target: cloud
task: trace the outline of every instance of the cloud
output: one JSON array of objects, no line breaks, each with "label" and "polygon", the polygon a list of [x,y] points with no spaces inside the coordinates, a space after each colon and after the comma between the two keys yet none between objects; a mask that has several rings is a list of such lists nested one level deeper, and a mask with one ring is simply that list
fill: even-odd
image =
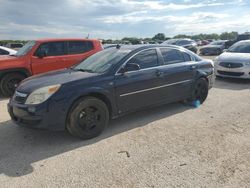
[{"label": "cloud", "polygon": [[[243,22],[248,22],[248,18],[243,17],[249,13],[250,2],[243,0],[183,0],[144,0],[52,0],[45,0],[41,1],[25,0],[20,1],[14,0],[0,0],[0,39],[22,39],[52,37],[85,37],[89,32],[91,37],[100,38],[119,38],[127,36],[149,37],[159,32],[163,32],[170,36],[180,33],[191,32],[192,29],[198,32],[215,32],[219,32],[223,29],[244,31],[250,29],[248,24]],[[237,16],[242,18],[236,21]]]}]

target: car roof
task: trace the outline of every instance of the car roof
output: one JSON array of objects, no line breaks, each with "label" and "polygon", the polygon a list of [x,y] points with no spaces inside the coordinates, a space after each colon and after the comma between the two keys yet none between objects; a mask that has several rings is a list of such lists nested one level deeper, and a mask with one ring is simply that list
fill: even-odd
[{"label": "car roof", "polygon": [[237,43],[250,43],[250,40],[242,40]]},{"label": "car roof", "polygon": [[[138,51],[146,49],[155,48],[160,48],[165,47],[177,49],[181,50],[185,50],[186,52],[186,49],[180,46],[165,44],[139,44],[137,45],[122,45],[118,48],[120,49],[127,50],[135,51],[139,50]],[[114,47],[113,49],[115,49]]]},{"label": "car roof", "polygon": [[78,38],[47,38],[43,39],[38,39],[34,41],[42,42],[46,42],[61,41],[100,41],[97,39],[92,39]]}]

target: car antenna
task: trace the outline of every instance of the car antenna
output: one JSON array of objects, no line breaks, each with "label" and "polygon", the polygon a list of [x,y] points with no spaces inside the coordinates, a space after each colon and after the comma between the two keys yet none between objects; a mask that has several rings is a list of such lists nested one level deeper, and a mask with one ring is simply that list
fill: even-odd
[{"label": "car antenna", "polygon": [[116,49],[120,49],[121,47],[120,43],[119,45],[118,43],[116,46]]}]

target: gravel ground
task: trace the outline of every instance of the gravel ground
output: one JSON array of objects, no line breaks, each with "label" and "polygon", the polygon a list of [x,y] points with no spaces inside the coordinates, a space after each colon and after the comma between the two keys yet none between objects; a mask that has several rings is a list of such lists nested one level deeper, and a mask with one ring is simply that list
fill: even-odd
[{"label": "gravel ground", "polygon": [[0,99],[0,188],[19,187],[100,187],[159,187],[163,188],[168,187],[250,187],[250,118],[249,114],[250,108],[250,81],[245,81],[226,79],[220,79],[215,81],[215,86],[210,92],[207,101],[201,106],[197,108],[177,103],[154,108],[132,114],[113,121],[101,136],[92,140],[82,141],[74,138],[64,132],[53,132],[27,129],[16,126],[11,122],[6,110],[7,99]]}]

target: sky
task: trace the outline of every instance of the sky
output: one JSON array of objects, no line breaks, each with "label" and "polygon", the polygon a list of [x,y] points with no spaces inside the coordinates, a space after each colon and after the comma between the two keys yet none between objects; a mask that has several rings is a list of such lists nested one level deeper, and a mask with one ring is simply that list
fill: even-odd
[{"label": "sky", "polygon": [[152,37],[158,33],[163,33],[169,37],[179,34],[185,34],[192,35],[202,33],[219,33],[227,31],[236,31],[242,33],[250,30],[250,0],[153,0],[59,0],[0,0],[0,39],[21,39],[28,40],[40,38],[85,37],[95,38],[104,39],[120,39],[124,37],[137,37],[141,38],[148,37]]}]

